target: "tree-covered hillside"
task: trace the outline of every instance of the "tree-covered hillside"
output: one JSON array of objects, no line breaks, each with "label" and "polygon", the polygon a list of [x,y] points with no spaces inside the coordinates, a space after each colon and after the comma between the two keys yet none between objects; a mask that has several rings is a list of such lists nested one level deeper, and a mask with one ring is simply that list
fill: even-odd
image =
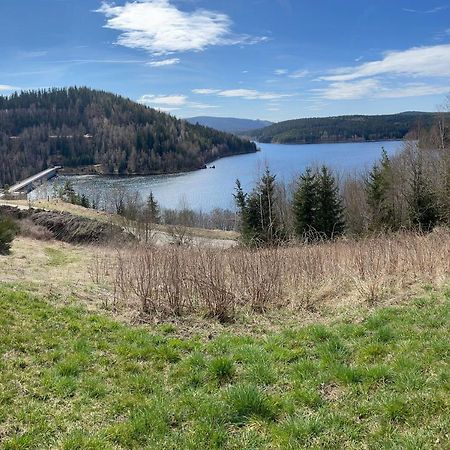
[{"label": "tree-covered hillside", "polygon": [[164,173],[196,169],[219,157],[256,151],[256,145],[225,133],[198,125],[193,125],[116,95],[86,88],[67,88],[24,92],[0,98],[0,185],[13,183],[52,165],[61,165],[68,168],[96,165],[96,170],[102,173],[115,174],[141,174]]},{"label": "tree-covered hillside", "polygon": [[235,118],[222,117],[201,116],[185,119],[192,124],[198,124],[216,129],[221,131],[240,134],[252,130],[258,129],[269,126],[273,123],[271,122],[263,120],[258,120]]},{"label": "tree-covered hillside", "polygon": [[430,128],[437,115],[433,113],[411,112],[390,115],[362,116],[364,115],[299,119],[277,123],[265,128],[254,131],[251,135],[260,142],[269,143],[281,143],[292,144],[363,141],[383,140],[402,139],[409,132],[419,127]]}]

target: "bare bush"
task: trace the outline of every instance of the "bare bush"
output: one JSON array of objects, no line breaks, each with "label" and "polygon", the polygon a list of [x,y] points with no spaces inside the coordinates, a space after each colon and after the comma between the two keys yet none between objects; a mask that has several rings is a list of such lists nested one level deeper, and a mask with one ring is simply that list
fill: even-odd
[{"label": "bare bush", "polygon": [[232,253],[231,275],[234,281],[235,287],[237,294],[244,306],[250,306],[253,311],[262,312],[282,301],[283,295],[283,262],[281,250],[275,248],[270,249],[252,250],[244,250],[240,249]]},{"label": "bare bush", "polygon": [[229,254],[225,255],[217,250],[206,251],[195,249],[194,265],[191,270],[192,278],[196,291],[196,296],[204,307],[207,317],[215,318],[222,322],[230,321],[234,316],[236,301],[236,294],[233,289],[233,278],[230,272],[230,261]]},{"label": "bare bush", "polygon": [[23,236],[28,237],[32,239],[45,241],[52,240],[54,237],[53,233],[48,229],[46,227],[36,224],[30,219],[23,219],[20,223],[20,234]]},{"label": "bare bush", "polygon": [[[163,317],[197,314],[223,321],[233,320],[236,315],[243,312],[263,313],[268,310],[281,307],[319,309],[325,304],[335,305],[349,298],[353,305],[363,301],[371,306],[384,300],[386,296],[402,293],[416,284],[433,283],[438,284],[448,282],[450,273],[450,230],[441,228],[427,234],[406,232],[368,237],[357,240],[340,239],[336,241],[297,245],[290,247],[253,250],[242,248],[223,250],[208,248],[190,248],[174,246],[160,247],[143,246],[119,251],[113,263],[108,265],[109,279],[122,303],[148,316]],[[94,278],[102,280],[102,276],[98,273]],[[102,270],[103,265],[97,264],[98,270]]]}]

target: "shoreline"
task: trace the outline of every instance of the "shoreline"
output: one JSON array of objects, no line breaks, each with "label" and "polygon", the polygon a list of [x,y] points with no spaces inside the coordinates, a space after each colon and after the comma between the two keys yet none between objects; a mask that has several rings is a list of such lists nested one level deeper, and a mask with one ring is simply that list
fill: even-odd
[{"label": "shoreline", "polygon": [[[182,169],[175,171],[167,172],[161,171],[129,174],[109,173],[105,173],[93,170],[91,169],[97,166],[101,166],[98,164],[85,166],[86,170],[80,170],[80,168],[63,168],[58,171],[58,175],[67,176],[99,176],[123,178],[127,178],[155,176],[164,176],[177,175],[186,173],[190,173],[202,170],[208,170],[208,167],[202,167],[190,169]],[[205,165],[212,164],[219,160],[231,157],[253,154],[260,152],[262,149],[258,147],[255,152],[245,152],[227,155],[224,155],[214,159],[205,161]]]},{"label": "shoreline", "polygon": [[339,144],[359,144],[363,143],[386,142],[403,142],[405,138],[401,138],[399,139],[387,139],[363,140],[341,141],[336,141],[314,142],[289,142],[285,143],[277,142],[271,142],[253,141],[257,144],[263,144],[286,145],[316,145]]}]

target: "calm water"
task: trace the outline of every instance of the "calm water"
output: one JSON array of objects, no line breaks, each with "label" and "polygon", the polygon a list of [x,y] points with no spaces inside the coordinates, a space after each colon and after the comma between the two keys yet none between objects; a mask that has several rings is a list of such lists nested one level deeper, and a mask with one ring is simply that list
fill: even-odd
[{"label": "calm water", "polygon": [[[104,192],[116,186],[120,186],[128,190],[137,191],[145,198],[152,191],[162,207],[177,208],[184,204],[198,210],[209,211],[216,207],[225,208],[234,208],[233,195],[236,178],[240,179],[245,190],[250,190],[267,164],[279,180],[289,181],[300,173],[308,166],[326,164],[341,174],[357,172],[370,166],[380,157],[382,145],[391,156],[400,148],[402,142],[373,142],[369,143],[358,143],[299,145],[260,144],[261,151],[255,154],[242,155],[220,159],[209,166],[215,165],[215,169],[207,169],[183,174],[135,177],[72,176],[68,177],[61,176],[54,182],[63,183],[69,178],[77,191],[89,195],[94,192]],[[54,190],[51,185],[31,193],[34,197],[38,196],[45,197]]]}]

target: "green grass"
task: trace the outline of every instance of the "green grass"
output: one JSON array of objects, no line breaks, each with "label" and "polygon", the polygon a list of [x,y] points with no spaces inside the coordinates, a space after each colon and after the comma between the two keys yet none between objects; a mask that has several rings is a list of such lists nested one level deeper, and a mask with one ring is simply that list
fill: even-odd
[{"label": "green grass", "polygon": [[340,323],[330,326],[316,325],[257,337],[222,335],[207,341],[196,338],[178,338],[174,326],[149,329],[122,325],[100,315],[94,315],[73,307],[55,307],[28,294],[2,288],[0,292],[0,447],[4,449],[140,449],[298,449],[302,448],[403,449],[450,448],[450,305],[449,296],[430,294],[406,307],[379,310],[360,324]]},{"label": "green grass", "polygon": [[52,266],[62,266],[67,264],[73,261],[73,258],[68,257],[66,252],[62,251],[64,250],[56,249],[51,247],[47,247],[43,249],[48,259],[47,265]]}]

